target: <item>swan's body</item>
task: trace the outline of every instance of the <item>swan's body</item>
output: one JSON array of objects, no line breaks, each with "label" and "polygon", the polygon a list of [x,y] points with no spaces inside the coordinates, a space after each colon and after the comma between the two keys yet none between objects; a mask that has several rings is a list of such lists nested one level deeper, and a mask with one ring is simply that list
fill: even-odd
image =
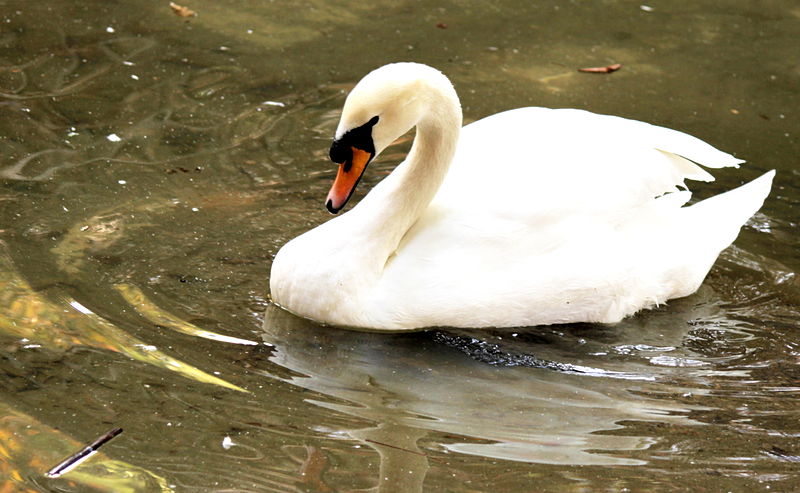
[{"label": "swan's body", "polygon": [[421,64],[392,64],[372,72],[356,86],[346,103],[330,156],[345,159],[328,200],[329,210],[341,210],[361,175],[348,177],[349,165],[360,170],[389,143],[415,125],[418,133],[409,156],[352,210],[290,241],[277,253],[271,272],[271,291],[274,302],[301,316],[334,325],[387,330],[402,330],[436,326],[499,327],[578,322],[616,322],[637,311],[695,292],[721,251],[734,241],[742,224],[759,209],[771,187],[772,171],[744,186],[684,208],[691,192],[682,189],[685,179],[710,181],[714,178],[694,163],[713,168],[738,165],[741,161],[683,133],[635,121],[576,110],[522,108],[490,116],[461,129],[461,110],[455,91],[443,74]]}]

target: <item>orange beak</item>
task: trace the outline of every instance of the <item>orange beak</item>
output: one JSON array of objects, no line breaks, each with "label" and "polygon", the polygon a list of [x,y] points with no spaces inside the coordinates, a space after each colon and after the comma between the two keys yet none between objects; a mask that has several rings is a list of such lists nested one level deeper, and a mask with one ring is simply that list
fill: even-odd
[{"label": "orange beak", "polygon": [[352,155],[352,161],[340,163],[335,180],[326,198],[326,206],[329,211],[334,214],[340,211],[346,204],[356,187],[367,165],[372,157],[371,153],[355,147],[351,147]]}]

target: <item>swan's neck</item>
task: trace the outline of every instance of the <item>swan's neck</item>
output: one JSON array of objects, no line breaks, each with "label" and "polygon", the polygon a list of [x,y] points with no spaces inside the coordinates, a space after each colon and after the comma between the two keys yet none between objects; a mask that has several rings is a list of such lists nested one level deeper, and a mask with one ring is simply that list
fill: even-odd
[{"label": "swan's neck", "polygon": [[362,226],[361,235],[364,246],[370,250],[368,256],[374,261],[373,268],[381,272],[388,258],[395,252],[403,237],[424,212],[437,192],[445,177],[455,152],[462,123],[462,116],[460,104],[454,90],[449,84],[445,88],[431,88],[428,94],[430,100],[427,105],[428,109],[417,123],[415,140],[406,160],[402,163],[368,195],[361,202],[352,212]]}]

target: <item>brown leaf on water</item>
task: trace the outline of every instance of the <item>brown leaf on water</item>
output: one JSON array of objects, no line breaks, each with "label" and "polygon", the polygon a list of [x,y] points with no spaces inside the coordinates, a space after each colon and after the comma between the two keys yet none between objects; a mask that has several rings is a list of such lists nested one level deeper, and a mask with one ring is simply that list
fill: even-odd
[{"label": "brown leaf on water", "polygon": [[599,67],[579,68],[577,71],[587,73],[611,73],[618,70],[623,66],[618,63],[610,65],[607,66]]},{"label": "brown leaf on water", "polygon": [[187,18],[193,17],[197,15],[197,13],[185,6],[180,5],[170,1],[170,7],[175,15],[180,17]]}]

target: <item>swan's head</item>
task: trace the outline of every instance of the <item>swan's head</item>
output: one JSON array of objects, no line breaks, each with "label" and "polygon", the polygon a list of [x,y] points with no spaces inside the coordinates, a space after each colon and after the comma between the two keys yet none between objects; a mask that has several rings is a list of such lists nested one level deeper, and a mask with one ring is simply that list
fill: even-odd
[{"label": "swan's head", "polygon": [[355,189],[368,164],[391,143],[417,124],[430,108],[431,89],[437,87],[457,97],[448,79],[436,69],[418,63],[396,63],[381,67],[369,73],[358,83],[347,97],[339,124],[330,151],[330,159],[339,165],[337,175],[326,200],[326,207],[332,213],[336,213],[344,207]]}]

